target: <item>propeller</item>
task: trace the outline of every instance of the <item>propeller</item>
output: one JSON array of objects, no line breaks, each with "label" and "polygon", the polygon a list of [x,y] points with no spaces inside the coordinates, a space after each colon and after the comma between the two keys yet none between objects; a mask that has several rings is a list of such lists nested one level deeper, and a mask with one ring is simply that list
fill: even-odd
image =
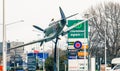
[{"label": "propeller", "polygon": [[44,30],[38,26],[34,25],[33,26],[33,27],[44,32]]}]

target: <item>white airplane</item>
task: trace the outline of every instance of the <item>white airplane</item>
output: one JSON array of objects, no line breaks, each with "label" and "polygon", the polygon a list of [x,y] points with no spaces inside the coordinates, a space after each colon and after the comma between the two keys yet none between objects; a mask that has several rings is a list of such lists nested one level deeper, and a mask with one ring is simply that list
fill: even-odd
[{"label": "white airplane", "polygon": [[66,19],[67,19],[74,16],[78,14],[78,13],[71,15],[67,17],[65,17],[65,15],[62,9],[61,8],[60,6],[59,8],[61,16],[61,19],[56,21],[49,24],[49,25],[50,26],[45,29],[43,29],[35,25],[33,25],[33,27],[39,30],[44,32],[45,35],[43,39],[39,39],[35,41],[30,42],[25,44],[16,46],[13,48],[7,49],[10,50],[18,48],[29,45],[40,42],[41,44],[40,45],[44,44],[43,43],[43,42],[47,42],[59,37],[60,35],[64,36],[66,34],[71,30],[81,24],[89,20],[90,19],[92,18],[87,19],[72,26],[68,28],[64,31],[63,30],[64,26],[65,28],[66,23]]}]

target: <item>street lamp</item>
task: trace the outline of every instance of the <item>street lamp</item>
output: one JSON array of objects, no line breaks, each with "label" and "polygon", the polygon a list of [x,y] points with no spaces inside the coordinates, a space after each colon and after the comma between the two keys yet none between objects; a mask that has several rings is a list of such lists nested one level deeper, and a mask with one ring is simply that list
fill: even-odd
[{"label": "street lamp", "polygon": [[3,57],[2,55],[3,59],[2,57],[3,61],[3,71],[6,71],[6,67],[7,69],[6,65],[7,61],[6,63],[6,58],[7,54],[6,56],[7,51],[6,47],[7,49],[6,45],[7,47],[6,42],[6,32],[5,19],[5,0],[3,0],[3,51],[2,49],[3,53]]},{"label": "street lamp", "polygon": [[6,55],[7,57],[6,53],[7,55],[7,51],[6,38],[6,30],[5,17],[5,0],[3,0],[3,51],[2,49],[3,53],[3,57],[2,55],[3,59],[3,71],[6,71],[7,66],[6,68],[7,64],[6,66],[7,61],[6,63]]},{"label": "street lamp", "polygon": [[24,20],[20,20],[12,23],[6,24],[5,23],[5,16],[3,11],[3,24],[0,24],[1,25],[3,25],[3,51],[2,49],[3,53],[3,59],[2,57],[3,61],[3,71],[6,71],[7,66],[6,68],[7,64],[6,66],[7,62],[6,63],[7,59],[6,61],[7,54],[6,56],[7,53],[7,49],[6,40],[6,27],[10,25],[15,24],[19,22],[24,22]]},{"label": "street lamp", "polygon": [[[24,20],[19,20],[14,22],[6,24],[5,25],[6,26],[8,26],[14,24],[21,22],[24,22]],[[4,24],[0,24],[1,25],[2,25]]]}]

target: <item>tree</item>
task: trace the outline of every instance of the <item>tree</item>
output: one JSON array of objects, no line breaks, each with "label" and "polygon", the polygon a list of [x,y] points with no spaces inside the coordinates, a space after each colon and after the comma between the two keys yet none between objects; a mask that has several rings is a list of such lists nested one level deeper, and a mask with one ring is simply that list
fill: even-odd
[{"label": "tree", "polygon": [[[111,59],[115,58],[116,57],[120,57],[119,52],[120,54],[120,4],[118,3],[114,3],[111,2],[107,3],[101,4],[96,7],[93,8],[92,6],[87,12],[88,15],[89,13],[89,16],[94,16],[94,18],[89,21],[89,23],[92,29],[91,28],[90,39],[90,45],[91,55],[94,56],[97,54],[98,56],[103,58],[104,60],[104,55],[105,39],[105,30],[106,32],[106,39],[107,53],[107,57],[108,59],[106,60],[111,61]],[[107,29],[104,28],[106,27]]]},{"label": "tree", "polygon": [[[59,62],[59,67],[60,65],[59,70],[60,71],[64,71],[64,61],[67,60],[67,54],[66,50],[63,50],[59,49],[59,55],[60,53],[59,57],[60,55],[59,59],[60,57]],[[49,56],[45,62],[45,65],[46,71],[55,71],[53,70],[54,64],[54,59],[53,61],[54,58],[52,53],[50,56],[50,58]]]},{"label": "tree", "polygon": [[45,62],[45,65],[46,71],[54,71],[53,68],[54,64],[53,59],[53,57],[48,57]]}]

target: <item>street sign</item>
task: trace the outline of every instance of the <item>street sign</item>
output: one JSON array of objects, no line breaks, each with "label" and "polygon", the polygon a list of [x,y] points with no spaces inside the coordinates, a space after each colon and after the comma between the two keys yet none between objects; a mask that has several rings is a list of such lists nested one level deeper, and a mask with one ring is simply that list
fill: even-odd
[{"label": "street sign", "polygon": [[70,44],[74,44],[75,41],[79,41],[83,43],[81,44],[88,44],[88,39],[86,38],[68,38],[68,46],[70,42]]},{"label": "street sign", "polygon": [[[48,57],[48,53],[38,53],[37,56],[38,58],[47,59]],[[43,55],[44,55],[44,56],[43,57]]]},{"label": "street sign", "polygon": [[82,47],[81,49],[85,50],[83,49],[88,49],[88,45],[82,45]]},{"label": "street sign", "polygon": [[[77,56],[77,59],[84,59],[84,57],[82,56]],[[87,57],[86,56],[86,58],[87,58]]]},{"label": "street sign", "polygon": [[77,59],[77,56],[68,56],[68,59]]},{"label": "street sign", "polygon": [[88,56],[88,52],[78,52],[78,56]]},{"label": "street sign", "polygon": [[69,50],[68,51],[68,55],[71,56],[77,56],[77,50],[73,49]]},{"label": "street sign", "polygon": [[68,42],[68,45],[74,45],[74,42]]},{"label": "street sign", "polygon": [[68,62],[68,71],[88,71],[88,61],[87,63],[88,60],[86,58],[85,63],[84,65],[84,59],[69,59]]},{"label": "street sign", "polygon": [[27,62],[28,71],[36,71],[36,56],[28,56],[28,61],[27,59],[28,64]]},{"label": "street sign", "polygon": [[75,52],[68,52],[68,55],[71,56],[77,56],[77,53]]},{"label": "street sign", "polygon": [[82,47],[82,43],[80,41],[76,41],[74,44],[74,46],[76,49],[80,49]]},{"label": "street sign", "polygon": [[[71,30],[68,34],[68,38],[88,38],[88,21],[86,21],[86,22],[79,25]],[[68,27],[69,27],[82,21],[84,20],[68,20]]]}]

